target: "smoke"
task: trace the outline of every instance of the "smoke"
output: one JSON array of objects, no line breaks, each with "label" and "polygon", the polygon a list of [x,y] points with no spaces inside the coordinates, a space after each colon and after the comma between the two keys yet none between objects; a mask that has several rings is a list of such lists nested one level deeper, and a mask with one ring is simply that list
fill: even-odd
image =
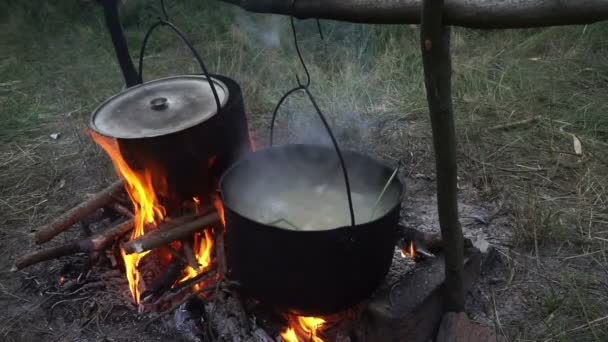
[{"label": "smoke", "polygon": [[281,45],[281,37],[286,27],[283,27],[284,18],[278,15],[264,14],[250,14],[243,10],[237,9],[238,11],[236,15],[236,26],[241,32],[245,32],[258,43],[262,44],[265,48],[279,48]]}]

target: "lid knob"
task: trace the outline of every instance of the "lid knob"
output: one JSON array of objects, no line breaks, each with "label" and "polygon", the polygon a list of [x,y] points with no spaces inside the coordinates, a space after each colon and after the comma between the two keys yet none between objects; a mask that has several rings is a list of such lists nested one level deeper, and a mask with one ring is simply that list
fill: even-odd
[{"label": "lid knob", "polygon": [[157,97],[159,98],[154,98],[154,99],[150,101],[150,105],[153,110],[163,110],[167,108],[168,106],[168,102],[167,98],[163,97]]}]

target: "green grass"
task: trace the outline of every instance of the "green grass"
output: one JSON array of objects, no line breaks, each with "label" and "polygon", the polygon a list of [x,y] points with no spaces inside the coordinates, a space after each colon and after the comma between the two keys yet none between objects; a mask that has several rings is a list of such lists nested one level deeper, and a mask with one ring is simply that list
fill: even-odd
[{"label": "green grass", "polygon": [[[459,141],[460,176],[476,185],[483,198],[503,201],[513,219],[513,242],[517,251],[537,260],[522,270],[528,275],[545,274],[543,286],[528,285],[538,302],[530,301],[527,321],[507,322],[510,338],[517,340],[606,340],[608,325],[595,324],[572,331],[608,313],[605,284],[596,271],[608,268],[604,252],[608,235],[608,171],[608,23],[591,25],[528,30],[480,31],[454,29],[452,38],[453,60],[453,93]],[[0,4],[0,144],[29,142],[53,125],[66,121],[85,121],[96,105],[124,87],[99,8],[93,2],[77,1],[46,2],[9,0]],[[422,138],[429,135],[417,27],[364,25],[322,21],[325,40],[320,39],[313,21],[297,22],[302,51],[312,75],[312,90],[337,130],[353,130],[359,120],[401,118],[420,123]],[[243,87],[252,129],[265,134],[272,109],[283,92],[295,85],[294,73],[303,74],[295,54],[287,19],[246,13],[215,1],[192,1],[168,2],[171,20],[186,32],[203,56],[210,70],[235,78]],[[169,31],[160,30],[151,39],[146,58],[145,79],[200,71],[190,54]],[[121,10],[133,58],[137,57],[145,31],[158,14],[155,1],[129,0]],[[312,108],[302,96],[289,100],[281,114],[281,122],[314,115]],[[514,130],[486,131],[487,127],[538,116],[542,119]],[[582,142],[583,156],[574,155],[573,134]],[[18,183],[18,174],[6,178]],[[590,272],[577,272],[584,265]],[[0,166],[3,174],[11,171]],[[557,260],[559,266],[549,267]]]}]

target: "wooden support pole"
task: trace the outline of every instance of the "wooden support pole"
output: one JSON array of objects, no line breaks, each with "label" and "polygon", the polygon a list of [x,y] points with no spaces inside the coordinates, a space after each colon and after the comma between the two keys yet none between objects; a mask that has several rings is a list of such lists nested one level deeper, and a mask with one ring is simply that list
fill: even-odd
[{"label": "wooden support pole", "polygon": [[451,92],[450,27],[443,25],[443,16],[444,0],[423,0],[421,19],[421,46],[426,89],[431,121],[436,163],[438,211],[442,237],[445,244],[444,254],[445,260],[445,297],[444,307],[446,311],[459,312],[464,310],[464,289],[463,280],[464,258],[463,236],[458,217],[457,190],[457,173],[455,128]]},{"label": "wooden support pole", "polygon": [[120,0],[99,0],[99,1],[103,7],[106,26],[110,34],[116,56],[124,78],[127,88],[131,87],[138,84],[139,76],[132,61],[123,29],[120,22],[119,9]]},{"label": "wooden support pole", "polygon": [[[481,29],[494,29],[525,28],[564,25],[578,25],[589,24],[608,19],[608,1],[602,0],[445,0],[443,22],[447,25]],[[297,0],[294,5],[293,1],[262,0],[219,0],[235,5],[252,12],[292,15],[299,19],[324,19],[373,24],[419,24],[421,20],[420,16],[423,0]]]}]

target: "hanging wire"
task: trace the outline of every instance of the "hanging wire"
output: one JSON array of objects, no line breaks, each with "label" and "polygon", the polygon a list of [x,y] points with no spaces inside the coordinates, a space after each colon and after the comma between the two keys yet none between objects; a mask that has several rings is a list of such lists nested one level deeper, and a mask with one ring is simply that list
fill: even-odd
[{"label": "hanging wire", "polygon": [[[347,196],[349,212],[350,216],[351,226],[355,226],[355,218],[352,199],[350,183],[345,161],[336,139],[325,117],[309,89],[311,81],[310,74],[301,53],[298,42],[297,34],[295,26],[293,12],[296,0],[292,1],[292,14],[290,18],[294,44],[298,58],[305,73],[306,77],[306,82],[302,83],[297,73],[295,75],[298,86],[290,90],[283,95],[277,104],[273,112],[270,128],[270,145],[273,146],[274,125],[279,108],[289,96],[301,90],[305,91],[323,124],[331,140],[339,160],[343,174]],[[320,24],[318,24],[318,28],[320,29]],[[319,31],[322,36],[322,32],[319,29]]]},{"label": "hanging wire", "polygon": [[183,43],[190,49],[201,68],[208,81],[216,103],[218,114],[221,109],[221,103],[216,88],[204,63],[202,58],[198,52],[181,31],[173,24],[160,18],[159,21],[152,25],[145,36],[140,50],[138,72],[139,70],[139,84],[143,83],[143,64],[146,46],[151,33],[158,27],[162,26],[166,26],[179,36]]},{"label": "hanging wire", "polygon": [[317,26],[318,30],[321,40],[324,40],[324,37],[322,28],[321,24],[320,19],[316,19]]},{"label": "hanging wire", "polygon": [[165,21],[169,21],[169,17],[167,12],[166,9],[165,5],[164,0],[160,0],[160,5],[163,16]]}]

